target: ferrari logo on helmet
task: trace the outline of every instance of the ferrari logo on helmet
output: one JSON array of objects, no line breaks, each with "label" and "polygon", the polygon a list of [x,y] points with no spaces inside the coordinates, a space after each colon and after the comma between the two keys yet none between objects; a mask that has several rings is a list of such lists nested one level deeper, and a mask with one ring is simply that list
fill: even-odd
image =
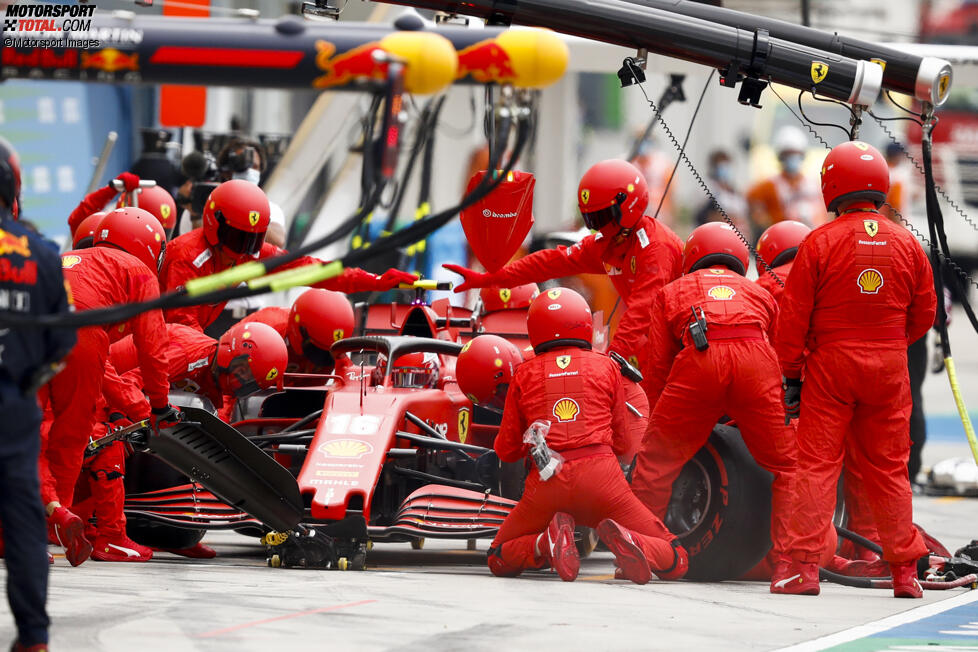
[{"label": "ferrari logo on helmet", "polygon": [[637,270],[637,260],[636,256],[632,256],[630,262],[630,269],[632,274],[635,274]]},{"label": "ferrari logo on helmet", "polygon": [[562,370],[567,368],[570,364],[572,360],[571,355],[563,355],[557,357],[555,361],[557,366]]},{"label": "ferrari logo on helmet", "polygon": [[823,81],[826,77],[829,71],[829,65],[820,61],[813,61],[811,65],[811,77],[814,83],[817,84]]},{"label": "ferrari logo on helmet", "polygon": [[559,289],[552,289],[547,292],[547,295],[550,299],[555,300],[559,298],[561,294],[561,290]]},{"label": "ferrari logo on helmet", "polygon": [[708,295],[712,298],[718,300],[731,300],[736,294],[736,290],[727,286],[721,285],[712,287],[708,292]]},{"label": "ferrari logo on helmet", "polygon": [[269,370],[269,371],[266,376],[266,380],[270,381],[275,379],[279,374],[278,369],[274,367]]},{"label": "ferrari logo on helmet", "polygon": [[858,149],[862,151],[868,151],[869,147],[870,146],[866,143],[861,141],[852,141],[853,145]]},{"label": "ferrari logo on helmet", "polygon": [[248,215],[249,222],[252,226],[256,226],[260,219],[260,213],[257,211],[250,211]]},{"label": "ferrari logo on helmet", "polygon": [[630,193],[634,192],[635,188],[634,184],[630,183],[629,183],[626,188],[628,193]]},{"label": "ferrari logo on helmet", "polygon": [[715,275],[722,275],[726,273],[726,271],[721,269],[711,268],[709,268],[710,273],[714,274]]},{"label": "ferrari logo on helmet", "polygon": [[552,410],[553,415],[557,418],[559,422],[574,422],[580,410],[578,403],[574,400],[570,398],[562,398],[555,403]]},{"label": "ferrari logo on helmet", "polygon": [[590,193],[588,189],[582,189],[580,192],[581,203],[586,205],[589,201]]},{"label": "ferrari logo on helmet", "polygon": [[864,294],[878,294],[879,290],[884,282],[882,275],[878,270],[871,268],[867,268],[861,272],[857,278],[857,283],[860,288],[860,292]]},{"label": "ferrari logo on helmet", "polygon": [[872,220],[868,219],[863,221],[864,228],[866,233],[871,237],[875,237],[878,232],[878,224],[877,220]]},{"label": "ferrari logo on helmet", "polygon": [[511,289],[505,288],[499,290],[499,294],[500,300],[504,303],[508,303],[512,295]]},{"label": "ferrari logo on helmet", "polygon": [[345,333],[343,329],[335,329],[333,332],[333,336],[334,342],[338,341],[344,338]]},{"label": "ferrari logo on helmet", "polygon": [[464,344],[460,352],[460,354],[465,353],[470,347],[472,343],[472,339],[470,341]]},{"label": "ferrari logo on helmet", "polygon": [[166,219],[170,218],[171,209],[168,204],[160,204],[160,213],[163,218]]}]

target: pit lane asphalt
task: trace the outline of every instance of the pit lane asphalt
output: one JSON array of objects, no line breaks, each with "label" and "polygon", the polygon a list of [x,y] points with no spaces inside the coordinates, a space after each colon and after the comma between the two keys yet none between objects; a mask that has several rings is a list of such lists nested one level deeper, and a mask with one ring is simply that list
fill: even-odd
[{"label": "pit lane asphalt", "polygon": [[[408,544],[378,544],[368,554],[368,570],[361,572],[283,570],[268,568],[255,541],[232,533],[216,533],[205,539],[220,552],[215,560],[187,560],[162,552],[146,564],[88,562],[72,569],[60,555],[52,568],[49,609],[54,623],[52,645],[54,650],[99,651],[329,649],[336,650],[596,650],[611,649],[766,650],[799,643],[961,594],[966,590],[928,591],[922,601],[894,600],[889,591],[855,589],[823,583],[820,598],[770,595],[766,583],[729,582],[713,584],[654,581],[644,587],[614,580],[611,554],[600,551],[583,561],[578,581],[566,584],[550,573],[529,573],[518,579],[492,578],[485,565],[486,541],[480,541],[478,551],[466,551],[464,542],[427,541],[424,550],[413,551]],[[916,497],[915,519],[953,550],[978,535],[978,499]],[[14,636],[6,603],[0,606],[0,648]]]}]

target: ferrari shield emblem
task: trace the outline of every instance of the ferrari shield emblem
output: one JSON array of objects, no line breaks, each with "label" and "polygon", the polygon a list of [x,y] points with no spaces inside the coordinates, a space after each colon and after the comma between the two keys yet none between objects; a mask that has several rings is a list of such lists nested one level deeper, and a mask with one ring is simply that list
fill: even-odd
[{"label": "ferrari shield emblem", "polygon": [[469,429],[470,419],[470,411],[467,409],[461,409],[458,414],[458,438],[460,443],[465,443]]},{"label": "ferrari shield emblem", "polygon": [[863,221],[865,232],[871,237],[875,237],[878,232],[878,224],[877,220],[870,220],[868,219]]},{"label": "ferrari shield emblem", "polygon": [[861,141],[852,141],[853,146],[862,151],[868,151],[869,147],[869,145],[868,144]]},{"label": "ferrari shield emblem", "polygon": [[547,295],[550,299],[555,300],[559,298],[561,294],[561,290],[558,288],[547,291]]},{"label": "ferrari shield emblem", "polygon": [[272,367],[274,368],[270,369],[266,376],[266,380],[270,381],[274,379],[278,376],[279,373],[277,369],[277,368]]},{"label": "ferrari shield emblem", "polygon": [[256,226],[260,219],[260,215],[258,211],[250,211],[248,216],[249,222],[252,226]]},{"label": "ferrari shield emblem", "polygon": [[630,262],[630,270],[632,274],[635,274],[637,269],[637,261],[636,256],[632,256]]},{"label": "ferrari shield emblem", "polygon": [[341,340],[344,336],[344,330],[342,329],[334,329],[333,334],[334,342]]},{"label": "ferrari shield emblem", "polygon": [[590,194],[588,189],[582,189],[580,193],[581,203],[587,205],[589,201]]},{"label": "ferrari shield emblem", "polygon": [[570,355],[563,355],[557,357],[555,361],[558,367],[563,370],[567,368],[570,364],[572,359]]},{"label": "ferrari shield emblem", "polygon": [[873,58],[869,61],[878,65],[885,71],[886,63],[886,61],[882,59],[877,58]]},{"label": "ferrari shield emblem", "polygon": [[813,61],[811,65],[811,77],[814,83],[817,84],[823,81],[827,76],[829,69],[828,64],[820,61]]},{"label": "ferrari shield emblem", "polygon": [[171,212],[171,207],[167,204],[160,204],[160,213],[164,219],[169,219]]},{"label": "ferrari shield emblem", "polygon": [[511,295],[511,290],[507,288],[499,289],[499,295],[500,299],[504,304],[509,302]]}]

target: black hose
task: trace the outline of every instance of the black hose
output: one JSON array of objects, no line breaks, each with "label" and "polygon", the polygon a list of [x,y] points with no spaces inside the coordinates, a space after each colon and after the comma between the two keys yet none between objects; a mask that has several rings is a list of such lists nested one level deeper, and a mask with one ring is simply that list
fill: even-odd
[{"label": "black hose", "polygon": [[870,551],[879,555],[883,553],[881,546],[870,540],[852,531],[836,525],[836,530],[838,535],[863,547]]}]

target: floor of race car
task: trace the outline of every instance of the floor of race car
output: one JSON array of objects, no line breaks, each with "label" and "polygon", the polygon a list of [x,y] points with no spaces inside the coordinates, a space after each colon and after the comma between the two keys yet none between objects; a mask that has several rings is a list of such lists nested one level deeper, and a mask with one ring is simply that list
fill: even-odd
[{"label": "floor of race car", "polygon": [[[549,573],[529,573],[519,579],[494,579],[484,565],[487,541],[480,541],[478,551],[466,551],[464,542],[427,541],[424,550],[413,551],[408,544],[379,544],[369,553],[367,572],[281,570],[266,567],[260,548],[252,540],[230,533],[217,533],[205,539],[221,553],[215,560],[193,561],[162,553],[147,564],[91,563],[72,569],[59,554],[51,571],[50,612],[54,623],[52,649],[77,651],[278,650],[309,644],[341,650],[499,650],[706,649],[717,650],[776,649],[843,632],[835,637],[798,648],[819,649],[841,644],[847,650],[916,649],[935,643],[978,650],[978,590],[929,591],[921,601],[894,600],[888,591],[854,589],[823,583],[820,598],[770,595],[766,584],[733,582],[706,584],[653,582],[643,587],[612,579],[611,554],[602,551],[583,561],[578,581],[568,585]],[[917,520],[953,550],[978,535],[978,499],[917,496],[914,507]],[[13,637],[7,604],[0,605],[0,649]]]}]

